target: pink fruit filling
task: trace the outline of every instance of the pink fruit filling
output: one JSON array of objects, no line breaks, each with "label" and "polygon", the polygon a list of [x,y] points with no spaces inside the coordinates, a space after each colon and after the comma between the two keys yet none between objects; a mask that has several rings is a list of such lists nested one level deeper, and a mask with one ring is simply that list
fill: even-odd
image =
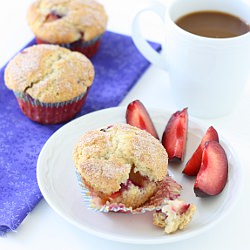
[{"label": "pink fruit filling", "polygon": [[111,194],[110,198],[114,199],[121,195],[122,195],[123,192],[129,189],[129,186],[132,185],[136,186],[140,188],[144,188],[145,186],[149,181],[147,177],[143,177],[139,172],[133,173],[135,172],[131,170],[129,177],[129,178],[126,182],[121,184],[121,188],[118,191]]},{"label": "pink fruit filling", "polygon": [[51,22],[59,19],[63,17],[63,16],[59,14],[54,11],[50,12],[47,16],[46,15],[45,22]]}]

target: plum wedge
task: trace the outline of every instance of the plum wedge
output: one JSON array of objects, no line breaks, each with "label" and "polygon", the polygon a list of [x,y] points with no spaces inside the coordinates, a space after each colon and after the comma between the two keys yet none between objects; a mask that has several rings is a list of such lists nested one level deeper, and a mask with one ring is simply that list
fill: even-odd
[{"label": "plum wedge", "polygon": [[186,164],[186,165],[182,172],[187,175],[191,176],[195,176],[198,174],[201,164],[202,157],[202,153],[204,148],[205,143],[208,141],[215,141],[219,142],[219,139],[217,131],[215,130],[213,126],[210,126],[207,130],[201,141],[201,142],[198,147],[193,154],[189,160]]},{"label": "plum wedge", "polygon": [[216,141],[209,141],[205,143],[205,144],[202,156],[201,166],[195,181],[194,186],[194,192],[197,197],[201,197],[214,196],[219,194],[224,188],[226,184],[228,176],[228,162],[226,154],[222,146]]},{"label": "plum wedge", "polygon": [[145,130],[155,137],[155,138],[159,139],[157,132],[149,114],[142,102],[138,100],[136,100],[132,102],[127,106],[126,115],[126,121],[129,125],[134,126],[143,130]]},{"label": "plum wedge", "polygon": [[188,115],[187,108],[184,108],[182,111],[178,111],[173,114],[172,115],[169,120],[167,124],[163,133],[162,139],[162,143],[168,153],[169,161],[182,161],[185,153],[186,147],[187,133],[188,119]]}]

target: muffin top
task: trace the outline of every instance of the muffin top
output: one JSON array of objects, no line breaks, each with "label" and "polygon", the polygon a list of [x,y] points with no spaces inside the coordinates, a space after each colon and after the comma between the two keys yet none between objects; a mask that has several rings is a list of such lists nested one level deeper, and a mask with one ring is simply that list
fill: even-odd
[{"label": "muffin top", "polygon": [[93,0],[38,0],[32,4],[28,10],[27,15],[27,21],[33,33],[39,38],[50,43],[71,43],[83,38],[84,41],[89,41],[105,32],[108,18],[103,6],[99,3]]},{"label": "muffin top", "polygon": [[90,131],[84,134],[76,145],[73,151],[73,158],[75,166],[83,179],[86,185],[96,192],[101,192],[105,194],[110,194],[119,190],[121,187],[120,185],[128,180],[131,171],[138,172],[142,176],[146,177],[151,181],[155,182],[160,181],[167,175],[168,156],[160,141],[147,132],[126,124],[116,124],[104,129]]},{"label": "muffin top", "polygon": [[92,84],[94,76],[94,68],[90,60],[82,54],[78,52],[73,52],[65,48],[54,45],[35,45],[25,49],[14,57],[8,64],[5,71],[5,83],[8,88],[16,92],[29,94],[28,95],[35,99],[45,103],[52,103],[68,101],[86,92],[87,90]]}]

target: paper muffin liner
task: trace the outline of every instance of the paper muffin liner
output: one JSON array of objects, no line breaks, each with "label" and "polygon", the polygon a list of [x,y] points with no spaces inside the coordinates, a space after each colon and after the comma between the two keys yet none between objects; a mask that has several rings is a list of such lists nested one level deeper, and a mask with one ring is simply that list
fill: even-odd
[{"label": "paper muffin liner", "polygon": [[[76,41],[71,43],[67,43],[59,44],[53,43],[53,44],[58,45],[65,48],[69,49],[72,51],[77,51],[83,54],[89,58],[93,57],[95,55],[99,48],[102,35],[97,36],[89,41],[85,41],[82,39],[80,39]],[[37,37],[36,36],[36,40],[37,44],[52,44],[46,41],[45,41]]]},{"label": "paper muffin liner", "polygon": [[43,124],[56,124],[68,121],[74,117],[81,109],[84,103],[88,93],[89,88],[85,93],[84,93],[68,101],[52,103],[45,103],[40,101],[33,98],[29,95],[25,93],[15,92],[14,93],[17,99],[20,108],[25,115],[33,121]]},{"label": "paper muffin liner", "polygon": [[99,198],[94,196],[89,189],[85,186],[79,173],[76,170],[76,174],[79,186],[81,187],[81,196],[82,194],[84,204],[86,205],[88,209],[92,209],[98,212],[105,212],[103,213],[114,212],[128,213],[137,214],[144,213],[150,211],[154,211],[161,210],[161,205],[165,199],[173,200],[179,197],[181,192],[182,186],[175,181],[169,176],[166,176],[163,180],[158,183],[158,189],[156,193],[145,203],[140,207],[134,209],[131,207],[127,207],[123,204],[119,203],[112,203],[106,202],[106,204],[102,204],[99,202]]}]

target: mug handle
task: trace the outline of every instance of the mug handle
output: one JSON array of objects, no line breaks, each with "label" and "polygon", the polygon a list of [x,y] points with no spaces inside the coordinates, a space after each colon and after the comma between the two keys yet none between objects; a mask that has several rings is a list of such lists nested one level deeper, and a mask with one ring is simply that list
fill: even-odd
[{"label": "mug handle", "polygon": [[164,24],[165,12],[166,8],[163,4],[159,3],[151,3],[146,7],[138,12],[134,18],[132,24],[132,37],[135,44],[138,49],[145,58],[153,64],[154,64],[160,68],[166,70],[167,68],[166,64],[167,65],[166,61],[162,55],[153,49],[145,39],[144,39],[140,29],[139,20],[140,16],[145,12],[150,11],[155,13],[161,18],[162,24],[163,25]]}]

